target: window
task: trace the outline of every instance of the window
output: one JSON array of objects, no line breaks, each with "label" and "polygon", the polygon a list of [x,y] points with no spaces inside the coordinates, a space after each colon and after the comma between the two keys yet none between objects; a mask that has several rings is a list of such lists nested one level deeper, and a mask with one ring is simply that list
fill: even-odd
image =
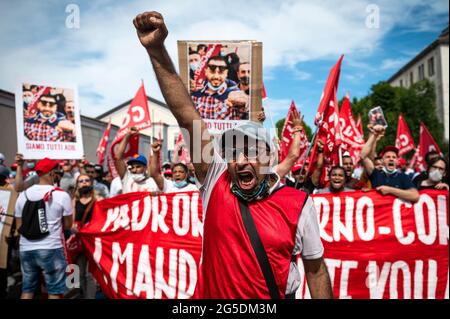
[{"label": "window", "polygon": [[419,77],[419,81],[424,80],[425,77],[424,64],[420,64],[422,65],[419,65],[418,71]]},{"label": "window", "polygon": [[434,57],[432,57],[428,59],[428,76],[430,77],[434,75],[435,74]]},{"label": "window", "polygon": [[400,79],[400,87],[403,87],[403,81],[404,80]]},{"label": "window", "polygon": [[411,86],[414,82],[414,79],[413,72],[410,72],[410,84]]}]

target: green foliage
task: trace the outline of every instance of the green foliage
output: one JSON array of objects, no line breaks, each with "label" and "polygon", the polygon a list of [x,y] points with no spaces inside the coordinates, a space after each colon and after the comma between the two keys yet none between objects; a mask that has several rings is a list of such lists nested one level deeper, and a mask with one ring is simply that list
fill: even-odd
[{"label": "green foliage", "polygon": [[[369,95],[358,100],[355,97],[352,102],[352,110],[356,120],[361,113],[366,140],[368,132],[366,127],[368,123],[368,113],[370,109],[377,106],[381,106],[388,124],[385,136],[378,144],[378,151],[387,145],[395,145],[398,117],[399,113],[403,114],[415,142],[418,147],[420,132],[420,124],[421,120],[425,124],[436,141],[444,154],[448,154],[448,143],[445,143],[443,137],[443,125],[439,121],[436,113],[435,104],[436,97],[434,84],[426,79],[415,83],[410,88],[392,87],[388,82],[380,82],[372,86]],[[414,153],[413,151],[405,157],[410,158]]]}]

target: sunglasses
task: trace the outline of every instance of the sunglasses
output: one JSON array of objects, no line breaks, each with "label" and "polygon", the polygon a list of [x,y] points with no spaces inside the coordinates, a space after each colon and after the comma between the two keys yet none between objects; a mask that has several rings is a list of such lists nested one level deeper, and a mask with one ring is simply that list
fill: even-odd
[{"label": "sunglasses", "polygon": [[41,103],[46,106],[52,106],[56,105],[56,102],[55,102],[40,100],[40,104]]},{"label": "sunglasses", "polygon": [[78,180],[78,183],[85,183],[90,182],[90,179],[82,179]]},{"label": "sunglasses", "polygon": [[207,65],[209,69],[213,72],[216,72],[217,68],[219,71],[219,73],[223,73],[226,69],[227,71],[227,66],[210,65]]}]

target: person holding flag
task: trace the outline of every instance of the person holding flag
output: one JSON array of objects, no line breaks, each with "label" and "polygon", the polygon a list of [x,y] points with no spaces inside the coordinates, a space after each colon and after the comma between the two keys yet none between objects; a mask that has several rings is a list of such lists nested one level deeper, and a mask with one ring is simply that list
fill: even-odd
[{"label": "person holding flag", "polygon": [[[202,261],[199,272],[198,282],[194,296],[198,298],[251,298],[268,299],[293,298],[300,281],[294,256],[301,255],[311,298],[332,298],[333,294],[329,275],[323,257],[323,247],[320,236],[317,214],[311,199],[303,192],[287,187],[281,187],[279,178],[273,171],[272,165],[277,155],[270,135],[261,124],[249,121],[224,132],[215,143],[199,113],[195,111],[195,107],[164,46],[164,41],[168,34],[162,15],[156,12],[146,12],[137,16],[133,21],[139,40],[148,53],[163,95],[170,109],[187,138],[200,138],[200,143],[189,143],[198,185],[201,193],[205,219],[204,226]],[[200,159],[196,159],[198,154],[203,154]],[[207,159],[205,153],[213,156]],[[194,132],[201,134],[194,137]]]}]

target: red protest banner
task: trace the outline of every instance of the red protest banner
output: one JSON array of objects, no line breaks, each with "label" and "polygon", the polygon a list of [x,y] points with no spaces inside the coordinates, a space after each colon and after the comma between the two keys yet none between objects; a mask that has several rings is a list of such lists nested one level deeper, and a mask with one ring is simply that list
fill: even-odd
[{"label": "red protest banner", "polygon": [[[420,199],[415,205],[389,196],[383,196],[374,191],[312,195],[318,215],[320,232],[325,251],[325,258],[336,298],[373,299],[386,298],[397,299],[437,299],[448,298],[449,277],[448,252],[449,229],[448,192],[428,190],[420,192]],[[110,298],[191,298],[195,289],[200,259],[203,231],[202,207],[198,191],[155,196],[145,193],[130,193],[97,202],[91,222],[81,230],[81,237],[92,267],[91,271],[105,294]],[[305,283],[302,263],[299,258],[298,263],[302,280],[296,297],[300,299],[310,297]]]},{"label": "red protest banner", "polygon": [[98,163],[99,165],[103,165],[105,155],[110,133],[111,127],[111,119],[110,119],[107,127],[97,149],[97,152],[96,152],[98,159]]},{"label": "red protest banner", "polygon": [[401,156],[416,148],[415,147],[414,142],[406,122],[403,117],[401,113],[400,112],[398,121],[397,134],[396,138],[395,145],[399,150],[399,156]]},{"label": "red protest banner", "polygon": [[107,297],[132,299],[139,298],[172,298],[185,299],[193,295],[197,280],[198,265],[200,261],[203,227],[202,209],[199,192],[177,193],[155,196],[142,192],[125,194],[97,202],[93,214],[93,219],[81,231],[81,237],[92,266],[91,271]]},{"label": "red protest banner", "polygon": [[[419,200],[415,205],[390,196],[383,196],[374,191],[370,192],[360,192],[342,193],[338,196],[331,194],[312,195],[318,213],[321,235],[325,250],[325,258],[333,286],[335,298],[351,298],[378,299],[382,298],[397,299],[437,299],[448,298],[449,280],[448,248],[449,232],[448,191],[421,191]],[[308,298],[309,294],[303,283],[297,293],[297,298]],[[299,260],[301,273],[303,268]]]}]

